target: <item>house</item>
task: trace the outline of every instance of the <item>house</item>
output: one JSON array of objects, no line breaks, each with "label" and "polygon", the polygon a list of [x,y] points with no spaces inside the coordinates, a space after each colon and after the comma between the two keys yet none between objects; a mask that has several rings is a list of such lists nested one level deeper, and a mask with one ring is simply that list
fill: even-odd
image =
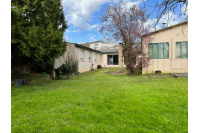
[{"label": "house", "polygon": [[57,77],[58,76],[60,67],[64,64],[66,60],[70,58],[71,59],[78,62],[78,70],[80,73],[89,71],[92,69],[97,69],[97,65],[101,65],[103,67],[121,67],[123,66],[123,62],[122,57],[121,47],[118,48],[120,49],[111,49],[101,50],[97,50],[81,45],[74,43],[66,43],[67,50],[64,53],[64,54],[56,59],[55,58],[54,67],[53,77]]},{"label": "house", "polygon": [[99,50],[116,49],[118,49],[118,45],[120,44],[111,42],[107,43],[100,40],[99,41],[89,42],[82,44],[81,45],[92,48],[92,49]]},{"label": "house", "polygon": [[80,45],[84,46],[89,47],[96,50],[100,51],[102,53],[101,60],[101,65],[104,67],[117,67],[121,66],[122,67],[124,65],[122,57],[122,53],[121,49],[118,48],[121,48],[119,44],[117,43],[109,42],[107,43],[100,40],[98,41],[90,42],[83,44]]},{"label": "house", "polygon": [[151,59],[150,60],[150,64],[147,68],[142,68],[142,74],[149,73],[153,73],[157,70],[159,70],[164,73],[187,73],[188,71],[188,21],[171,26],[146,34],[142,36],[142,40],[146,37],[153,34],[153,38],[152,43],[149,43],[147,47],[144,49],[148,54]]}]

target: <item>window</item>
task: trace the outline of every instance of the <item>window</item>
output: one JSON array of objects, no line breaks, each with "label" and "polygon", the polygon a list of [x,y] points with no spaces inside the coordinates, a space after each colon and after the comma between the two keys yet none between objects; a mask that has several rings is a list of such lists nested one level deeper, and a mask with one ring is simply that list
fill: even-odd
[{"label": "window", "polygon": [[118,65],[118,55],[107,55],[107,64],[110,65]]},{"label": "window", "polygon": [[161,43],[155,43],[149,44],[148,49],[148,53],[152,60],[153,59],[169,59],[169,44],[168,42],[165,42]]},{"label": "window", "polygon": [[89,52],[89,61],[93,60],[92,59],[92,52]]},{"label": "window", "polygon": [[95,62],[97,62],[97,53],[95,53]]},{"label": "window", "polygon": [[94,48],[95,50],[98,49],[99,44],[94,44]]},{"label": "window", "polygon": [[84,50],[80,50],[80,59],[83,60],[84,60]]},{"label": "window", "polygon": [[176,58],[188,58],[188,42],[186,41],[182,42],[176,42]]}]

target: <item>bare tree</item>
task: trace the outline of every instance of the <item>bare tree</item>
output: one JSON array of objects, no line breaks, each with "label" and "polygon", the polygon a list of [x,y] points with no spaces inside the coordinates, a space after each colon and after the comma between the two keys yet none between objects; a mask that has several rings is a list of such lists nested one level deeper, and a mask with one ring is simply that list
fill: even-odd
[{"label": "bare tree", "polygon": [[150,25],[147,25],[148,16],[145,8],[139,8],[138,6],[134,5],[129,5],[126,3],[121,1],[117,3],[112,3],[107,9],[104,16],[101,17],[102,24],[100,30],[100,32],[110,40],[114,39],[115,41],[120,42],[124,42],[122,43],[123,51],[122,51],[124,58],[124,62],[128,71],[130,75],[134,74],[136,71],[142,67],[144,67],[148,66],[149,59],[146,53],[142,51],[142,48],[147,46],[147,45],[152,39],[152,37],[145,38],[145,41],[141,41],[141,39],[142,35],[149,32],[150,30]]},{"label": "bare tree", "polygon": [[[162,17],[165,17],[168,22],[171,19],[173,19],[175,21],[181,20],[183,21],[187,21],[188,19],[188,13],[187,15],[188,7],[188,0],[152,0],[154,1],[147,0],[143,0],[143,3],[144,7],[149,6],[147,7],[152,8],[151,13],[150,11],[149,16],[153,14],[154,13],[156,13],[156,22],[154,23],[154,27],[160,21]],[[169,18],[168,14],[169,14],[170,11],[173,15],[172,18]]]}]

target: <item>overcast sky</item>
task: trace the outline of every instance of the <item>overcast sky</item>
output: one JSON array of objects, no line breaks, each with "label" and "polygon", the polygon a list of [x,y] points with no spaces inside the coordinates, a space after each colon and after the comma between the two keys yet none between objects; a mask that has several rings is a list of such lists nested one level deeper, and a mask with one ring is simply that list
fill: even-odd
[{"label": "overcast sky", "polygon": [[[67,23],[69,27],[68,28],[65,32],[64,34],[64,38],[67,42],[82,43],[90,42],[99,40],[103,38],[99,32],[98,31],[99,26],[101,23],[99,17],[104,14],[103,13],[104,11],[109,5],[110,0],[62,0],[65,17],[68,23]],[[143,5],[143,0],[131,0],[128,4],[132,5],[135,4],[139,6]],[[153,20],[155,19],[157,13],[153,13],[150,17],[148,21],[149,24],[153,24]],[[149,0],[145,2],[147,3],[148,2],[147,9],[148,13],[152,12],[152,8],[148,6],[148,5],[152,5],[154,3],[150,0]],[[157,30],[161,28],[161,23],[163,22],[167,22],[166,18],[162,18],[156,28]],[[182,22],[180,18],[179,21],[170,20],[169,25],[171,25]],[[178,16],[175,15],[171,12],[169,12],[169,16],[173,16],[171,17],[173,18]]]}]

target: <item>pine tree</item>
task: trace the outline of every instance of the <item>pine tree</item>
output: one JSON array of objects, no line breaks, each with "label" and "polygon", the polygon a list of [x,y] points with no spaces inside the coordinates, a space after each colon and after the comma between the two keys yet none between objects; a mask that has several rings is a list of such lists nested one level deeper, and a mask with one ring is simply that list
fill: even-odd
[{"label": "pine tree", "polygon": [[59,56],[65,51],[66,47],[63,41],[63,34],[67,27],[62,5],[61,4],[61,0],[12,0],[11,3],[11,50],[13,60],[18,57],[26,59],[26,61],[31,62],[32,69],[38,72],[44,72],[42,71],[49,72],[53,67],[54,59]]}]

